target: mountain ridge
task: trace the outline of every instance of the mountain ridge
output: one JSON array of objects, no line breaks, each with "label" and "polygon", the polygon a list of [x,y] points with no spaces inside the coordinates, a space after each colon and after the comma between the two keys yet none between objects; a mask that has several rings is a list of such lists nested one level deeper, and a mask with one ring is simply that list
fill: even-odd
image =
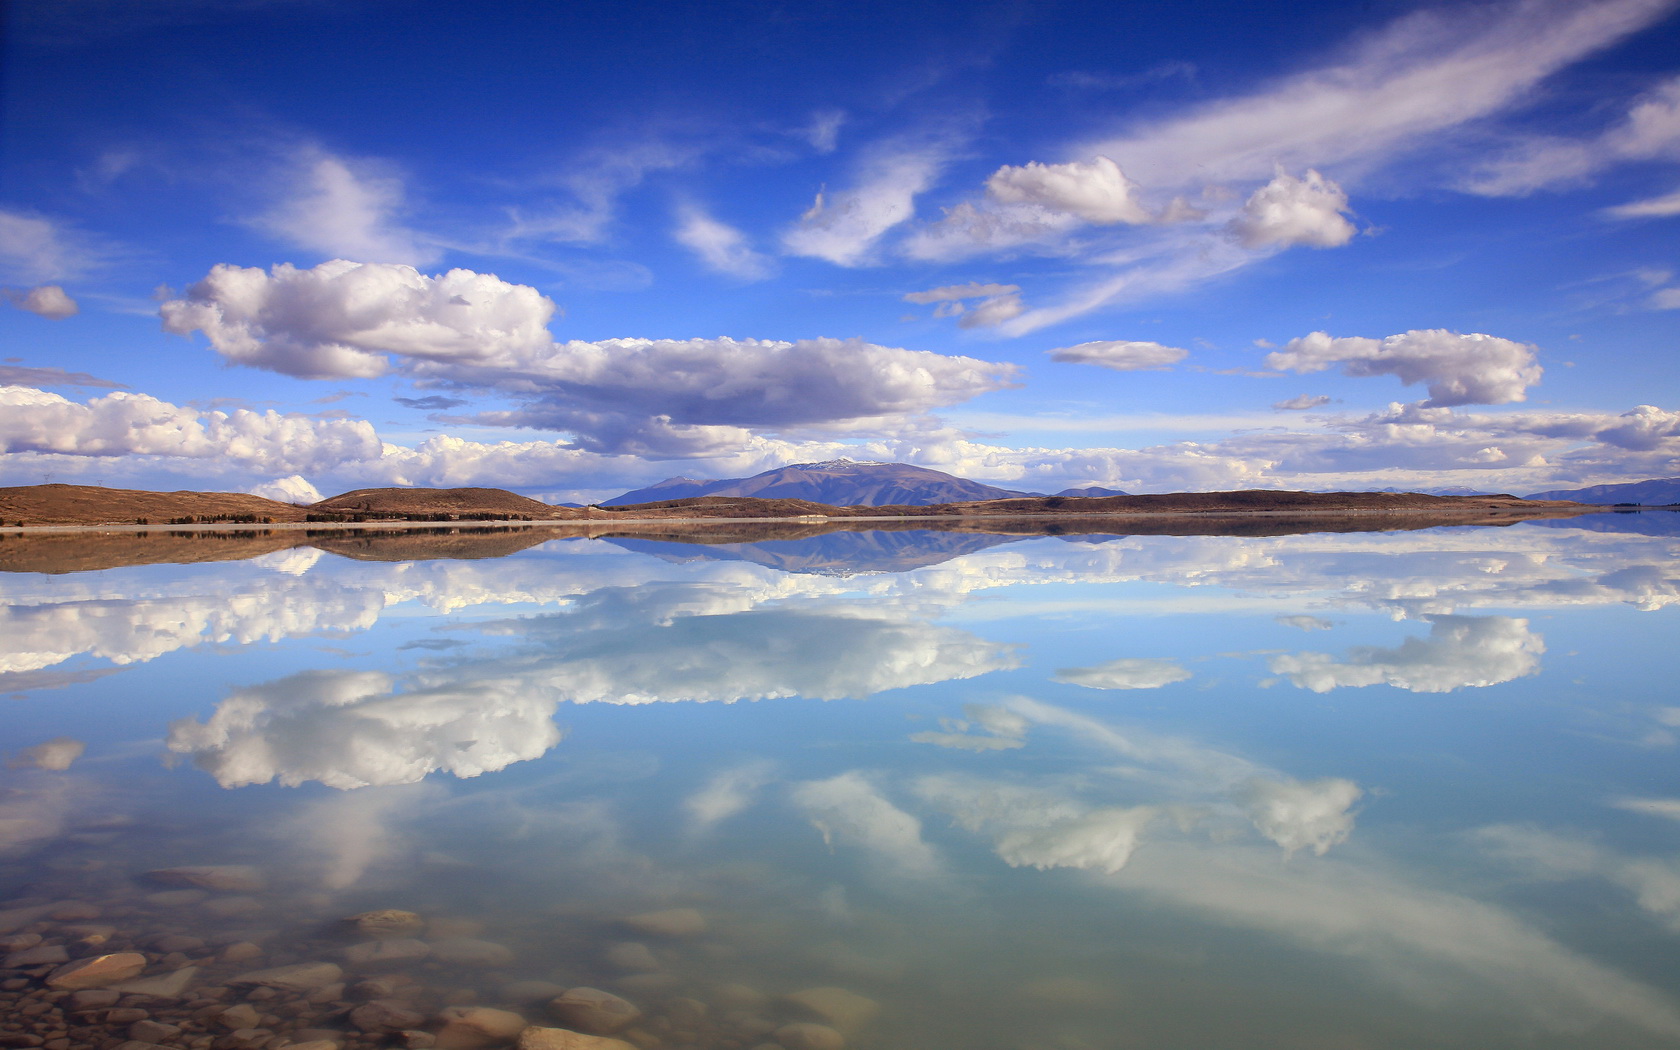
[{"label": "mountain ridge", "polygon": [[1530,495],[1526,498],[1536,500],[1568,500],[1582,503],[1606,505],[1621,503],[1652,505],[1664,505],[1680,503],[1680,477],[1591,486],[1570,490],[1554,490]]}]

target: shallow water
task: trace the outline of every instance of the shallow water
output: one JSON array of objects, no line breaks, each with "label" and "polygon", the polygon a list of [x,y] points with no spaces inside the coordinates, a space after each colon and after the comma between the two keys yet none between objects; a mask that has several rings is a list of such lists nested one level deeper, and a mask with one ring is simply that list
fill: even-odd
[{"label": "shallow water", "polygon": [[[778,1024],[823,1020],[857,1048],[1660,1047],[1680,1039],[1680,784],[1675,775],[1680,538],[1622,529],[1607,515],[1537,526],[1271,537],[1014,537],[865,532],[750,545],[568,539],[479,560],[364,561],[301,546],[245,561],[0,577],[0,738],[11,761],[0,783],[0,938],[39,936],[75,957],[126,945],[147,954],[147,975],[199,967],[176,1000],[127,994],[124,1004],[188,1022],[174,1047],[238,1043],[212,1015],[248,996],[238,974],[287,963],[329,961],[347,971],[331,997],[257,997],[273,1019],[238,1045],[274,1047],[334,1028],[355,1046],[427,1041],[350,1022],[377,975],[436,1032],[438,1010],[472,1002],[555,1026],[533,981],[613,990],[645,1011],[620,1037],[651,1048],[776,1046]],[[3,960],[10,1009],[47,1000],[62,1024],[11,1019],[12,1030],[87,1046],[127,1025],[36,994],[55,967]],[[419,913],[423,959],[355,964],[346,949],[370,938],[339,919],[379,907]],[[264,888],[180,891],[145,873],[183,865],[250,865]],[[846,1018],[781,997],[817,986],[869,999]],[[649,933],[625,917],[674,907],[698,911],[703,929]],[[85,945],[68,926],[111,926],[104,945]],[[503,948],[463,960],[462,938]]]}]

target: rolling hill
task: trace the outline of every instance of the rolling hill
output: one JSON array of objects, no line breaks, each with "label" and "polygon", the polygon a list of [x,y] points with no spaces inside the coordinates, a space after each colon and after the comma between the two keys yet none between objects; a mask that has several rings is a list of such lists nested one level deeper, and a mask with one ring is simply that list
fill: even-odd
[{"label": "rolling hill", "polygon": [[1536,500],[1568,500],[1582,503],[1607,505],[1621,503],[1656,506],[1680,503],[1680,477],[1627,483],[1593,486],[1570,490],[1556,490],[1533,494],[1527,498]]}]

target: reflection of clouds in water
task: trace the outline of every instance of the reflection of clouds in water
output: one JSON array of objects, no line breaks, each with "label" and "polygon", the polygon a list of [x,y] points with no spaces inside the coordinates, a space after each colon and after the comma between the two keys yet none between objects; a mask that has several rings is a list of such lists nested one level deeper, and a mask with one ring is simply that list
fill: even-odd
[{"label": "reflection of clouds in water", "polygon": [[423,807],[435,806],[448,798],[445,790],[435,785],[403,785],[329,796],[308,803],[276,830],[276,837],[288,845],[288,857],[295,854],[312,877],[327,889],[342,890],[364,881],[370,869],[411,853],[411,844],[395,826]]},{"label": "reflection of clouds in water", "polygon": [[1352,647],[1345,661],[1338,662],[1332,654],[1308,652],[1277,655],[1269,661],[1270,670],[1302,688],[1321,693],[1340,687],[1359,687],[1384,684],[1414,692],[1449,692],[1464,687],[1490,686],[1537,673],[1545,648],[1542,638],[1529,629],[1527,620],[1501,616],[1426,615],[1422,618],[1431,624],[1428,638],[1407,638],[1399,648],[1388,649],[1372,646]]},{"label": "reflection of clouds in water", "polygon": [[602,591],[579,601],[566,613],[485,624],[485,634],[511,640],[507,653],[414,672],[401,692],[390,677],[377,672],[315,671],[236,691],[203,723],[188,718],[172,723],[168,744],[230,787],[276,780],[291,786],[312,780],[341,788],[414,782],[437,770],[466,778],[540,756],[561,739],[551,719],[560,702],[646,703],[668,701],[732,701],[800,696],[816,699],[858,698],[891,689],[983,674],[1018,663],[1013,649],[950,627],[870,617],[861,610],[712,612],[748,601],[722,587],[681,586]]},{"label": "reflection of clouds in water", "polygon": [[1275,618],[1278,623],[1305,631],[1324,630],[1331,630],[1335,625],[1330,621],[1320,617],[1305,614],[1299,615],[1280,616]]},{"label": "reflection of clouds in water", "polygon": [[1171,660],[1147,658],[1122,658],[1089,667],[1059,669],[1053,676],[1053,680],[1095,689],[1118,690],[1153,689],[1188,679],[1193,675]]},{"label": "reflection of clouds in water", "polygon": [[[1586,839],[1570,837],[1527,826],[1497,825],[1478,829],[1474,837],[1483,848],[1529,878],[1541,880],[1596,879],[1606,881],[1632,895],[1642,909],[1658,918],[1669,930],[1680,933],[1680,863],[1671,858],[1627,857]],[[1632,800],[1619,804],[1624,808],[1660,814],[1680,820],[1680,800]]]},{"label": "reflection of clouds in water", "polygon": [[276,781],[291,787],[313,780],[341,789],[416,782],[435,770],[467,778],[541,755],[561,739],[551,719],[558,697],[531,691],[520,682],[487,679],[402,694],[393,694],[391,679],[377,672],[325,671],[306,672],[234,692],[203,724],[187,717],[171,724],[167,743],[171,751],[189,754],[225,788]]},{"label": "reflection of clouds in water", "polygon": [[1351,781],[1339,778],[1329,778],[1311,782],[1258,779],[1252,782],[1247,793],[1247,811],[1256,828],[1290,855],[1303,848],[1310,848],[1316,855],[1323,856],[1331,846],[1345,842],[1353,830],[1354,816],[1350,808],[1363,796],[1363,791]]},{"label": "reflection of clouds in water", "polygon": [[22,750],[9,761],[8,765],[13,768],[34,768],[57,771],[65,770],[86,751],[86,743],[70,737],[58,737]]},{"label": "reflection of clouds in water", "polygon": [[1662,993],[1574,952],[1501,909],[1466,897],[1421,887],[1377,867],[1328,858],[1308,864],[1278,865],[1274,855],[1242,846],[1167,841],[1142,852],[1109,885],[1120,891],[1139,893],[1216,921],[1265,933],[1355,961],[1444,1014],[1448,1000],[1479,1011],[1492,1007],[1514,1010],[1558,1032],[1577,1033],[1608,1020],[1630,1024],[1660,1035],[1680,1036],[1680,1014]]},{"label": "reflection of clouds in water", "polygon": [[[984,751],[1009,750],[1023,747],[1030,724],[1023,716],[1000,705],[970,703],[963,706],[965,719],[940,718],[941,732],[924,732],[912,734],[909,738],[912,742],[932,744],[957,750]],[[970,732],[976,728],[983,732]]]},{"label": "reflection of clouds in water", "polygon": [[801,783],[792,790],[792,798],[831,848],[838,845],[862,849],[906,875],[923,876],[939,873],[942,866],[934,850],[922,839],[920,821],[885,798],[874,784],[860,772],[854,771],[824,780]]},{"label": "reflection of clouds in water", "polygon": [[991,836],[998,856],[1013,866],[1086,868],[1112,873],[1120,871],[1143,842],[1144,832],[1163,816],[1170,816],[1181,833],[1211,820],[1228,830],[1234,821],[1244,820],[1291,855],[1306,847],[1320,856],[1350,836],[1354,822],[1353,806],[1364,794],[1352,781],[1336,778],[1304,783],[1237,756],[1188,742],[1115,727],[1069,710],[1026,698],[1016,698],[1010,712],[1030,723],[1061,728],[1097,749],[1119,755],[1131,762],[1107,793],[1149,785],[1155,797],[1144,804],[1116,805],[1111,797],[1091,800],[1084,796],[1103,794],[1089,778],[1065,778],[1067,785],[1029,785],[965,775],[931,775],[918,778],[913,786],[920,799],[947,814],[958,828]]},{"label": "reflection of clouds in water", "polygon": [[698,791],[685,800],[684,807],[693,819],[692,830],[703,831],[749,807],[759,792],[774,776],[777,764],[766,760],[747,763],[716,774]]}]

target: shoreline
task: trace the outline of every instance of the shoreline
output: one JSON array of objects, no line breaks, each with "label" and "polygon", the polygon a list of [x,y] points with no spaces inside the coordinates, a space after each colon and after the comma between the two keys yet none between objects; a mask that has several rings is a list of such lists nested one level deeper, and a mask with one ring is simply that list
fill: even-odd
[{"label": "shoreline", "polygon": [[0,536],[61,533],[104,534],[306,532],[563,529],[590,529],[602,526],[643,525],[651,526],[785,523],[793,525],[842,525],[858,522],[901,522],[958,523],[978,521],[1094,521],[1107,520],[1299,517],[1364,517],[1508,518],[1514,521],[1604,513],[1637,513],[1645,510],[1662,511],[1670,508],[1617,509],[1607,506],[1581,504],[1575,507],[1519,508],[1478,507],[1450,508],[1416,507],[1371,508],[1347,507],[1252,509],[1067,511],[1044,512],[883,515],[845,515],[594,517],[563,519],[511,520],[312,522],[145,524],[122,523],[17,525],[0,526]]}]

